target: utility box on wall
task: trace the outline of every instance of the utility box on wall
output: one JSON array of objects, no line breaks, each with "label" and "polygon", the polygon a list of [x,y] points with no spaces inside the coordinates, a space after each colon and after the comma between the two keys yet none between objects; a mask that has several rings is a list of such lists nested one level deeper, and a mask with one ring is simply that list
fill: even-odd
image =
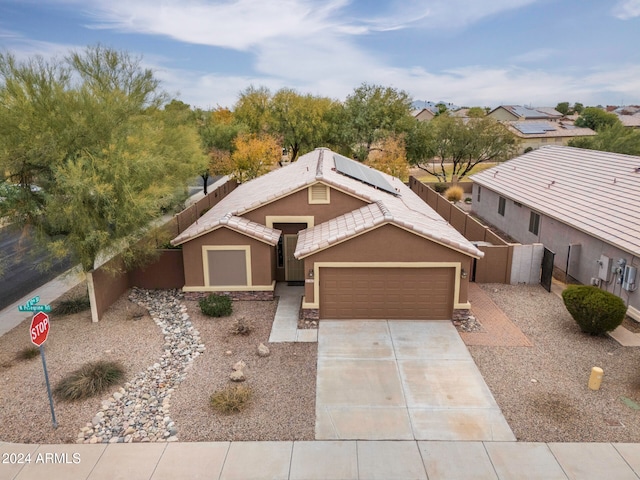
[{"label": "utility box on wall", "polygon": [[633,266],[626,265],[624,268],[622,283],[622,288],[627,291],[634,291],[636,288],[635,280],[637,271],[636,267],[631,267]]},{"label": "utility box on wall", "polygon": [[604,281],[608,280],[612,267],[612,259],[602,254],[597,262],[599,266],[598,278]]}]

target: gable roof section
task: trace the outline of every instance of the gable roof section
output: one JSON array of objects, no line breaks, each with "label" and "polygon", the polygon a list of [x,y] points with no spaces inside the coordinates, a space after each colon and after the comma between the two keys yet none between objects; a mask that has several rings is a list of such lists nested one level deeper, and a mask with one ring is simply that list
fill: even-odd
[{"label": "gable roof section", "polygon": [[[229,229],[271,245],[276,245],[281,234],[281,230],[273,229],[250,220],[227,213],[216,221],[205,224],[202,222],[197,221],[188,228],[192,230],[192,235],[189,239],[197,237],[222,227],[230,228]],[[175,239],[171,241],[175,246],[187,240],[179,241]]]},{"label": "gable roof section", "polygon": [[[311,185],[320,182],[372,204],[378,203],[377,207],[370,205],[364,208],[371,207],[370,213],[377,221],[379,214],[375,212],[384,210],[387,220],[414,232],[476,257],[480,257],[484,255],[415,194],[399,179],[376,170],[397,193],[392,194],[337,172],[333,152],[326,148],[319,148],[302,156],[296,162],[240,185],[172,241],[174,245],[181,244],[206,233],[222,225],[236,229],[242,233],[263,236],[269,242],[277,241],[280,232],[241,218],[244,213],[265,205]],[[358,232],[363,231],[368,223],[362,218],[357,221]],[[355,218],[359,209],[348,214]],[[329,227],[336,225],[343,227],[348,223],[341,224],[333,223]],[[338,221],[339,217],[330,222]]]},{"label": "gable roof section", "polygon": [[386,224],[392,224],[425,237],[435,242],[477,258],[484,255],[463,237],[436,213],[434,216],[420,215],[416,212],[402,208],[393,202],[390,209],[384,201],[378,201],[313,227],[300,231],[294,256],[299,259],[333,246]]},{"label": "gable roof section", "polygon": [[494,112],[500,109],[504,109],[509,113],[519,119],[550,119],[554,117],[554,116],[538,110],[518,105],[500,105],[487,114],[490,115]]},{"label": "gable roof section", "polygon": [[470,177],[474,182],[493,191],[615,246],[636,256],[640,256],[640,169],[640,157],[561,146],[548,146],[533,151]]}]

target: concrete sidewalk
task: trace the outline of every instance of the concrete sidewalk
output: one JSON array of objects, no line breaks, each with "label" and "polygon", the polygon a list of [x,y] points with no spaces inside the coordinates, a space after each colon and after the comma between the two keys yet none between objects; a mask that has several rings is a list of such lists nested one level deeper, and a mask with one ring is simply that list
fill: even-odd
[{"label": "concrete sidewalk", "polygon": [[119,480],[207,479],[216,480],[241,480],[280,479],[284,480],[419,479],[429,480],[452,479],[548,480],[561,479],[599,480],[606,478],[619,480],[640,478],[640,444],[601,444],[553,443],[405,441],[302,441],[298,442],[247,442],[165,443],[90,445],[29,445],[0,443],[0,477],[4,480],[24,480],[46,478],[50,480]]}]

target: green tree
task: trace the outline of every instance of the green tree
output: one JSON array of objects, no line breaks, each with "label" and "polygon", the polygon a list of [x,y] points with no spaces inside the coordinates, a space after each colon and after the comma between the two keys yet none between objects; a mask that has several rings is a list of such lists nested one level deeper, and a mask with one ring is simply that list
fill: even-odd
[{"label": "green tree", "polygon": [[264,87],[255,87],[252,85],[239,94],[239,98],[233,109],[235,120],[239,123],[245,124],[251,133],[260,134],[267,132],[269,123],[269,106],[272,96],[268,88]]},{"label": "green tree", "polygon": [[61,61],[46,62],[38,58],[19,63],[9,53],[0,56],[0,172],[5,172],[10,182],[26,184],[36,183],[42,187],[42,192],[32,192],[31,201],[3,205],[3,213],[18,227],[34,227],[41,242],[46,244],[52,259],[70,255],[78,261],[86,273],[92,270],[99,254],[131,244],[148,230],[151,221],[174,203],[177,195],[185,195],[185,183],[200,170],[206,159],[202,154],[195,128],[191,124],[178,122],[173,112],[159,109],[167,99],[152,71],[140,67],[140,60],[99,45],[70,55]]},{"label": "green tree", "polygon": [[470,118],[480,118],[485,117],[487,113],[485,109],[481,107],[475,106],[477,107],[472,107],[468,109],[467,116]]},{"label": "green tree", "polygon": [[309,94],[302,95],[291,89],[283,88],[277,92],[272,98],[269,105],[268,123],[271,134],[281,136],[284,144],[291,152],[291,160],[295,161],[299,155],[326,144],[329,139],[330,126],[328,120],[328,115],[334,102],[328,98],[313,96]]},{"label": "green tree", "polygon": [[516,145],[516,139],[503,125],[490,117],[472,118],[465,122],[462,118],[441,115],[424,126],[416,125],[408,137],[407,146],[407,154],[409,163],[436,177],[443,182],[449,181],[454,175],[461,179],[465,176],[478,164],[483,162],[504,160],[514,153]]},{"label": "green tree", "polygon": [[616,115],[605,111],[596,107],[586,107],[575,122],[575,125],[579,127],[586,127],[596,131],[598,131],[606,127],[610,127],[620,122]]},{"label": "green tree", "polygon": [[640,131],[625,127],[619,122],[614,125],[602,128],[595,136],[577,138],[569,141],[569,146],[594,150],[605,151],[640,156]]},{"label": "green tree", "polygon": [[227,109],[219,107],[210,112],[204,113],[202,122],[200,124],[199,131],[203,149],[210,159],[207,167],[201,174],[205,186],[204,193],[207,193],[207,182],[210,175],[226,175],[231,173],[230,166],[230,160],[231,154],[234,148],[234,141],[240,134],[248,131],[248,127],[245,124],[237,122],[234,113]]},{"label": "green tree", "polygon": [[578,102],[576,102],[575,104],[574,102],[573,111],[575,113],[580,114],[583,112],[584,108],[583,104]]},{"label": "green tree", "polygon": [[570,106],[569,102],[559,102],[555,108],[556,112],[557,111],[563,115],[565,115],[569,114],[570,110]]},{"label": "green tree", "polygon": [[407,92],[377,85],[371,85],[364,83],[345,99],[340,121],[341,128],[340,141],[351,150],[353,156],[361,161],[365,161],[374,144],[393,134],[407,133],[412,127],[415,120],[411,114],[411,98]]}]

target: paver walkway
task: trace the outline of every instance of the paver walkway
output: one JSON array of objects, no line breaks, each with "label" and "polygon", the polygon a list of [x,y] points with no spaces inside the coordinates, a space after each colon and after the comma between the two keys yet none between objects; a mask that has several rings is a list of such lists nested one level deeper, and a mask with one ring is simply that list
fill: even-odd
[{"label": "paver walkway", "polygon": [[279,297],[278,303],[269,339],[269,343],[288,342],[316,342],[318,333],[317,329],[298,329],[298,321],[301,304],[301,300],[304,294],[304,287],[300,286],[290,286],[285,282],[280,282],[276,284],[275,295]]},{"label": "paver walkway", "polygon": [[524,346],[533,346],[528,339],[522,332],[494,302],[489,297],[476,283],[469,283],[468,292],[468,297],[471,304],[471,309],[472,313],[481,324],[484,330],[483,332],[460,332],[460,336],[466,345],[483,346],[511,346],[515,347]]},{"label": "paver walkway", "polygon": [[469,353],[450,321],[322,320],[319,329],[316,400],[316,439],[421,440],[493,440],[516,441],[513,434]]},{"label": "paver walkway", "polygon": [[[0,453],[16,461],[0,463],[0,478],[4,480],[120,480],[180,480],[184,479],[237,480],[373,480],[377,479],[462,480],[478,479],[497,480],[603,480],[638,480],[640,476],[640,444],[582,443],[453,442],[425,441],[314,441],[310,442],[236,442],[73,445],[44,445],[0,444]],[[17,464],[17,458],[23,458],[30,453],[30,464]]]}]

